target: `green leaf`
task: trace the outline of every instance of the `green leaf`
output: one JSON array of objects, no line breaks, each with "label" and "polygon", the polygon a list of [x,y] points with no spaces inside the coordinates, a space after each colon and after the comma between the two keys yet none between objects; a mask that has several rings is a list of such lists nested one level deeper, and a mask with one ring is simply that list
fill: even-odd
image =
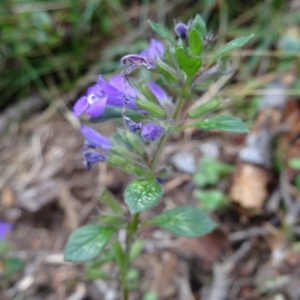
[{"label": "green leaf", "polygon": [[291,168],[296,170],[300,170],[300,158],[291,158],[288,162],[289,167],[291,167]]},{"label": "green leaf", "polygon": [[115,229],[113,228],[104,227],[99,225],[85,225],[75,230],[69,237],[66,245],[65,252],[65,261],[82,262],[87,261],[92,259],[99,255],[110,239],[115,232]]},{"label": "green leaf", "polygon": [[163,192],[161,186],[154,180],[138,179],[131,182],[126,188],[124,194],[125,201],[128,206],[131,213],[133,214],[138,213],[155,206],[161,197]]},{"label": "green leaf", "polygon": [[197,190],[195,193],[195,197],[201,201],[201,208],[206,211],[213,211],[224,205],[228,203],[228,198],[222,191],[218,190],[211,190],[207,191],[203,190]]},{"label": "green leaf", "polygon": [[216,184],[222,177],[230,174],[233,170],[233,166],[214,159],[210,157],[206,156],[204,156],[201,160],[197,169],[197,171],[193,178],[194,183],[199,187],[203,187]]},{"label": "green leaf", "polygon": [[136,240],[133,244],[130,250],[130,253],[129,258],[130,256],[130,261],[133,262],[140,254],[142,250],[144,245],[142,240]]},{"label": "green leaf", "polygon": [[249,132],[249,131],[246,125],[238,118],[234,116],[219,116],[207,119],[206,119],[197,123],[191,124],[201,129],[208,130],[219,130],[237,133],[245,133]]},{"label": "green leaf", "polygon": [[206,24],[201,15],[197,14],[193,20],[192,23],[192,28],[195,28],[200,35],[203,40],[206,34]]},{"label": "green leaf", "polygon": [[199,237],[204,235],[210,232],[216,228],[216,224],[211,220],[207,214],[200,210],[192,206],[180,206],[173,209],[167,211],[161,214],[149,221],[151,223],[159,226],[177,235],[188,237]]},{"label": "green leaf", "polygon": [[175,54],[179,64],[184,72],[185,72],[188,78],[191,79],[199,69],[201,67],[202,61],[200,57],[190,56],[192,55],[187,54],[183,47],[180,47],[175,50]]},{"label": "green leaf", "polygon": [[159,105],[149,101],[138,99],[136,101],[137,106],[142,109],[145,110],[150,113],[151,116],[158,118],[164,118],[165,116],[165,112]]},{"label": "green leaf", "polygon": [[195,28],[188,33],[188,39],[189,51],[193,54],[197,56],[198,56],[201,54],[203,46],[201,37]]},{"label": "green leaf", "polygon": [[121,246],[120,242],[115,242],[112,246],[116,261],[118,265],[119,269],[121,273],[121,274],[125,275],[124,272],[125,272],[126,264],[126,259],[125,254]]},{"label": "green leaf", "polygon": [[[93,117],[89,119],[89,122],[94,123],[98,123],[103,122],[109,120],[118,119],[122,119],[122,108],[119,108],[107,106],[102,114],[98,117]],[[145,118],[146,117],[142,115],[133,110],[126,108],[126,116],[137,121]]]},{"label": "green leaf", "polygon": [[163,75],[167,82],[171,83],[175,83],[178,82],[178,76],[175,70],[170,66],[163,61],[162,60],[158,60],[157,62],[155,71],[160,74]]},{"label": "green leaf", "polygon": [[210,62],[209,65],[213,64],[217,59],[225,55],[232,50],[243,46],[244,45],[254,36],[254,34],[250,34],[252,35],[241,37],[240,37],[231,41],[225,45],[220,49],[217,52],[213,58]]},{"label": "green leaf", "polygon": [[208,112],[215,110],[220,104],[220,103],[218,100],[214,99],[212,100],[207,102],[207,103],[200,105],[197,107],[188,111],[188,117],[192,119],[197,118],[207,113]]},{"label": "green leaf", "polygon": [[163,26],[157,23],[151,22],[153,21],[148,20],[148,22],[153,31],[154,31],[163,38],[171,42],[172,44],[172,45],[176,46],[176,42],[169,31]]}]

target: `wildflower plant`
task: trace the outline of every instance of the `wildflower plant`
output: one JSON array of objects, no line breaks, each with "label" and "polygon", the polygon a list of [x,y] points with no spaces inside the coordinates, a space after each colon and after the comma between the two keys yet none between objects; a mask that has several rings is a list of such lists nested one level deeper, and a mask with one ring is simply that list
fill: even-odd
[{"label": "wildflower plant", "polygon": [[[125,205],[120,203],[106,190],[101,196],[101,201],[107,205],[111,212],[100,217],[98,223],[83,226],[74,231],[68,239],[65,250],[65,260],[75,262],[93,261],[88,268],[89,277],[112,279],[110,275],[101,271],[101,267],[108,262],[114,262],[118,268],[123,300],[128,299],[130,290],[128,274],[131,265],[142,249],[142,243],[137,237],[139,230],[147,226],[158,226],[174,234],[191,238],[205,235],[215,229],[216,225],[204,211],[190,205],[179,206],[165,211],[148,220],[141,222],[140,215],[144,211],[153,208],[163,199],[163,189],[161,183],[164,179],[163,168],[158,164],[161,153],[172,134],[194,127],[204,130],[219,130],[244,133],[249,130],[238,117],[222,115],[203,119],[204,115],[219,108],[220,102],[214,99],[200,105],[195,104],[195,92],[205,86],[206,81],[217,75],[223,75],[227,54],[232,50],[245,44],[252,36],[239,38],[230,42],[220,49],[210,51],[206,40],[206,26],[201,16],[197,16],[187,24],[180,23],[175,26],[175,36],[164,27],[149,20],[150,26],[162,40],[151,39],[148,48],[138,53],[125,55],[121,60],[122,73],[105,80],[100,74],[95,85],[88,88],[86,96],[81,97],[75,104],[73,114],[77,117],[83,114],[89,114],[91,123],[103,122],[113,119],[122,120],[122,125],[110,139],[88,126],[83,124],[80,128],[85,140],[82,150],[85,166],[89,171],[95,163],[104,163],[121,169],[135,178],[126,187],[123,195]],[[117,235],[121,229],[127,233],[124,241]]]}]

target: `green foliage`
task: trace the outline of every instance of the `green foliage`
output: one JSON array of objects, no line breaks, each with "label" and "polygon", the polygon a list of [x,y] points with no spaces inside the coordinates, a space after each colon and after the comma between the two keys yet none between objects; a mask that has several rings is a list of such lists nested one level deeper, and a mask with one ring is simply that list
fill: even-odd
[{"label": "green foliage", "polygon": [[[92,123],[97,123],[104,122],[110,120],[118,119],[121,120],[122,118],[122,110],[121,108],[111,107],[106,107],[104,113],[102,114],[98,117],[94,117],[89,120]],[[133,110],[127,108],[126,111],[126,116],[127,116],[132,119],[139,120],[141,120],[145,118],[145,116],[140,114]]]},{"label": "green foliage", "polygon": [[217,59],[224,56],[234,49],[241,47],[247,43],[254,35],[255,34],[251,34],[248,36],[240,37],[231,41],[217,51],[213,58],[210,62],[209,65],[213,64]]},{"label": "green foliage", "polygon": [[137,99],[136,102],[137,106],[144,110],[145,110],[150,113],[151,116],[158,118],[164,118],[165,116],[165,112],[159,105],[149,101],[145,100]]},{"label": "green foliage", "polygon": [[245,133],[249,132],[248,128],[247,127],[238,117],[232,116],[216,116],[193,124],[194,126],[204,130],[219,130],[237,133]]},{"label": "green foliage", "polygon": [[194,119],[200,117],[205,114],[209,112],[214,110],[219,107],[220,103],[218,100],[214,99],[213,99],[204,104],[197,107],[188,111],[188,117],[192,119]]},{"label": "green foliage", "polygon": [[131,214],[135,214],[156,206],[163,193],[162,187],[155,180],[151,179],[138,179],[131,182],[126,188],[124,193],[124,197],[125,201],[129,208]]},{"label": "green foliage", "polygon": [[176,46],[176,42],[173,37],[169,30],[165,28],[165,27],[161,25],[156,23],[149,20],[148,21],[148,22],[153,31],[155,31],[158,35],[164,39],[169,41],[172,45]]},{"label": "green foliage", "polygon": [[9,276],[23,269],[25,266],[26,265],[24,261],[18,258],[12,257],[8,257],[1,260],[0,260],[3,270],[2,270],[4,274]]},{"label": "green foliage", "polygon": [[196,172],[193,178],[194,183],[198,186],[201,187],[205,187],[207,186],[216,184],[222,176],[225,176],[229,174],[233,171],[233,166],[230,165],[216,160],[207,156],[204,156],[201,160]]},{"label": "green foliage", "polygon": [[188,39],[189,51],[192,53],[190,54],[196,55],[196,56],[201,54],[203,46],[201,37],[196,29],[195,28],[190,31],[189,31],[188,35]]},{"label": "green foliage", "polygon": [[201,203],[201,208],[205,211],[214,211],[219,208],[227,204],[229,201],[228,197],[221,191],[219,190],[196,190],[195,192],[195,196]]},{"label": "green foliage", "polygon": [[291,167],[291,168],[296,170],[300,170],[300,158],[293,158],[289,160],[288,163],[289,167]]},{"label": "green foliage", "polygon": [[201,15],[197,14],[194,18],[192,22],[192,27],[196,29],[200,36],[203,41],[204,38],[207,30],[206,29],[206,24]]},{"label": "green foliage", "polygon": [[189,81],[190,80],[191,80],[193,76],[194,76],[201,66],[202,62],[201,58],[199,57],[193,56],[187,53],[185,49],[182,47],[180,47],[175,50],[175,54],[177,59],[180,66],[187,76]]},{"label": "green foliage", "polygon": [[93,259],[99,255],[115,232],[114,228],[105,227],[98,225],[87,225],[77,228],[69,237],[65,249],[65,261],[84,262]]},{"label": "green foliage", "polygon": [[173,209],[167,211],[155,217],[148,222],[159,226],[175,234],[181,236],[190,237],[199,237],[204,235],[210,232],[216,228],[216,224],[209,218],[207,214],[200,210],[192,206],[180,206]]}]

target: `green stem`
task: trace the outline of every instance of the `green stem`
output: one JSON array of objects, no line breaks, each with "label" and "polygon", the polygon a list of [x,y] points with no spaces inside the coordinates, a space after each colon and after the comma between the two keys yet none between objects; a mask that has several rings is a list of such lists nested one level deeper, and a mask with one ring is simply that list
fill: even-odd
[{"label": "green stem", "polygon": [[[151,170],[154,171],[156,165],[159,157],[163,148],[166,143],[168,139],[170,134],[169,133],[165,133],[159,142],[159,143],[153,156],[150,166]],[[171,118],[173,120],[177,120],[180,114],[182,107],[184,103],[185,97],[187,93],[188,90],[187,85],[181,91],[179,99],[176,104],[175,109]]]},{"label": "green stem", "polygon": [[[135,235],[138,229],[139,221],[139,212],[138,214],[133,215],[131,221],[127,227],[127,233],[125,245],[125,264],[124,271],[122,277],[122,288],[123,300],[129,300],[129,289],[126,276],[128,272],[130,265],[130,254]],[[187,83],[182,90],[179,98],[176,104],[175,109],[171,118],[173,121],[177,120],[180,115],[181,110],[184,103],[185,98],[188,93],[189,84]],[[168,139],[170,134],[169,133],[165,133],[159,142],[158,146],[153,156],[150,166],[151,170],[154,171],[158,160],[162,150]]]},{"label": "green stem", "polygon": [[123,300],[128,300],[129,298],[129,290],[126,276],[130,267],[130,255],[131,249],[134,239],[134,237],[137,231],[139,222],[139,213],[132,215],[132,221],[128,224],[127,229],[127,233],[125,245],[125,265],[122,277],[122,288]]}]

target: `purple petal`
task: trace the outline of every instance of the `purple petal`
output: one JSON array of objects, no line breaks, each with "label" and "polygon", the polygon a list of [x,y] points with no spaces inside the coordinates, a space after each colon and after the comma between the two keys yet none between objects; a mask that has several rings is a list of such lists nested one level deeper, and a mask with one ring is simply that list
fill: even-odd
[{"label": "purple petal", "polygon": [[171,99],[170,98],[167,94],[164,89],[160,87],[157,83],[153,82],[149,82],[151,83],[148,83],[148,86],[151,91],[160,104],[162,104],[162,105],[166,102],[170,102]]},{"label": "purple petal", "polygon": [[[117,88],[112,85],[113,84],[107,83],[100,75],[97,82],[101,87],[107,96],[107,105],[121,107],[125,106],[124,105],[125,100],[127,93],[125,96],[125,94],[122,90],[123,86],[121,85]],[[137,107],[135,104],[135,100],[132,96],[128,96],[129,101],[127,105],[127,107],[132,109],[136,109]]]},{"label": "purple petal", "polygon": [[87,97],[86,96],[82,96],[82,97],[78,99],[73,108],[73,114],[75,117],[79,117],[81,114],[85,112],[85,111],[88,107]]},{"label": "purple petal", "polygon": [[116,88],[120,91],[127,94],[129,96],[133,98],[137,98],[139,94],[139,91],[131,86],[124,76],[118,75],[114,76],[112,76],[109,81],[109,82],[112,86]]},{"label": "purple petal", "polygon": [[123,118],[126,123],[128,127],[129,131],[135,133],[141,130],[142,128],[142,123],[137,123],[130,119],[129,117],[125,116]]},{"label": "purple petal", "polygon": [[6,237],[7,233],[11,231],[12,229],[12,225],[6,222],[4,222],[0,221],[0,240],[2,240]]},{"label": "purple petal", "polygon": [[85,112],[92,117],[96,117],[100,116],[103,112],[105,108],[107,100],[107,98],[106,98],[99,101],[95,102],[87,108]]},{"label": "purple petal", "polygon": [[176,31],[177,36],[184,40],[185,40],[187,36],[188,26],[186,24],[179,22],[181,23],[176,24],[175,29],[175,33]]},{"label": "purple petal", "polygon": [[81,125],[81,131],[82,133],[85,137],[88,144],[88,145],[96,147],[105,151],[110,150],[112,147],[112,142],[107,138],[95,130],[85,125]]},{"label": "purple petal", "polygon": [[150,141],[154,141],[160,138],[164,132],[164,128],[161,125],[152,123],[149,123],[143,127],[142,131],[142,135],[145,140]]},{"label": "purple petal", "polygon": [[106,155],[98,153],[94,151],[91,151],[86,149],[82,151],[82,154],[84,158],[84,164],[87,170],[89,170],[92,168],[92,164],[94,164],[100,162],[107,161],[108,159],[108,157]]},{"label": "purple petal", "polygon": [[165,50],[164,45],[159,41],[155,39],[151,39],[150,42],[149,47],[138,54],[140,55],[154,60],[156,59],[160,59],[163,57]]},{"label": "purple petal", "polygon": [[87,91],[87,100],[88,104],[92,105],[93,104],[98,101],[106,100],[107,99],[107,95],[105,93],[102,89],[100,85],[96,84],[96,85],[89,87]]}]

